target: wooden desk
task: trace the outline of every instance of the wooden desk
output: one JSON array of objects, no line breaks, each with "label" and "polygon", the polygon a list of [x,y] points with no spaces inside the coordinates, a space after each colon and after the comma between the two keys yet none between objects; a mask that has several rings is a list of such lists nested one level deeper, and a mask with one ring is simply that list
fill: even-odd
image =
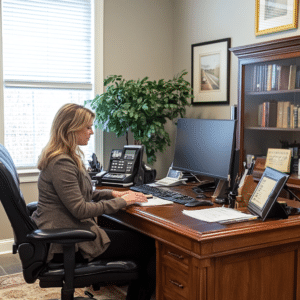
[{"label": "wooden desk", "polygon": [[[103,226],[110,226],[114,224],[121,224],[135,229],[156,239],[157,263],[157,281],[156,300],[179,300],[183,299],[192,300],[279,300],[300,299],[300,216],[291,216],[286,220],[269,220],[262,222],[258,220],[248,222],[226,225],[222,225],[215,223],[205,223],[182,214],[182,209],[200,209],[200,207],[190,208],[177,204],[163,206],[147,207],[132,206],[113,215],[106,215],[99,218],[99,223]],[[175,187],[183,193],[193,195],[189,187]]]}]

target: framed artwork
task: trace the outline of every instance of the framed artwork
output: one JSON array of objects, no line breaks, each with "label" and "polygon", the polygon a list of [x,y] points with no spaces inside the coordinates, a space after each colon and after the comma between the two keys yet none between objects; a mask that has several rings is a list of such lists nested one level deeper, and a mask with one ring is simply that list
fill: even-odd
[{"label": "framed artwork", "polygon": [[229,104],[229,91],[230,69],[230,55],[229,50],[231,39],[228,38],[218,40],[195,44],[192,45],[192,84],[193,92],[192,105],[208,105]]},{"label": "framed artwork", "polygon": [[256,0],[255,32],[256,36],[297,28],[298,26],[298,0]]}]

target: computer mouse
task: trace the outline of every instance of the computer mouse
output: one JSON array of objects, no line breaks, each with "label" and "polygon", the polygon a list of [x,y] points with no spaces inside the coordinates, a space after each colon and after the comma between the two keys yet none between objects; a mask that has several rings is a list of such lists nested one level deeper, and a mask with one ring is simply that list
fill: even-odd
[{"label": "computer mouse", "polygon": [[207,200],[197,200],[193,201],[190,201],[185,204],[185,206],[191,207],[202,206],[211,206],[214,204],[211,201]]}]

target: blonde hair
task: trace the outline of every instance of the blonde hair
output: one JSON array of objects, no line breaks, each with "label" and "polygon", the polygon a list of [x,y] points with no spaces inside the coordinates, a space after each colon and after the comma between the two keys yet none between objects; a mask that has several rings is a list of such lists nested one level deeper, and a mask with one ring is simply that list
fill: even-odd
[{"label": "blonde hair", "polygon": [[45,147],[42,151],[38,161],[38,169],[42,170],[46,168],[51,160],[58,155],[63,154],[68,154],[74,161],[81,171],[85,168],[82,160],[84,155],[78,146],[76,141],[76,137],[75,133],[80,130],[87,126],[92,122],[95,117],[94,113],[88,109],[80,105],[74,104],[66,104],[61,107],[55,116],[52,124],[49,141]]}]

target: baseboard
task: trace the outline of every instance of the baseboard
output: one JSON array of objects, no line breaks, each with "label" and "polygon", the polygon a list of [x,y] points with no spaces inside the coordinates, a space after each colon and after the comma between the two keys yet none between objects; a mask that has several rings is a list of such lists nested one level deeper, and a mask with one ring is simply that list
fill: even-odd
[{"label": "baseboard", "polygon": [[14,239],[3,239],[5,240],[0,240],[0,256],[1,254],[12,253],[12,248],[14,241]]}]

